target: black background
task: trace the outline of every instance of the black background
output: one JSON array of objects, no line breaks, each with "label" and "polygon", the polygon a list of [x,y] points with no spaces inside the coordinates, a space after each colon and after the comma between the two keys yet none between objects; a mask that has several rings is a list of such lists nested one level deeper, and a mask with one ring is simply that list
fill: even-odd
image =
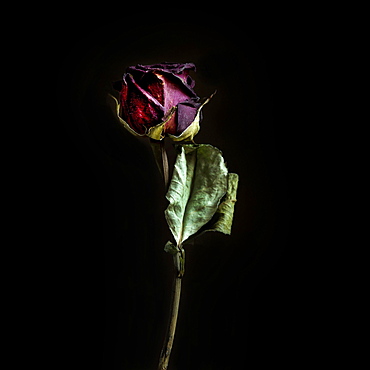
[{"label": "black background", "polygon": [[304,141],[304,113],[299,106],[304,73],[297,45],[305,41],[285,27],[260,25],[247,31],[243,19],[226,24],[223,17],[182,17],[180,22],[141,14],[139,23],[122,18],[86,20],[69,25],[68,31],[58,35],[56,94],[62,151],[56,199],[62,208],[57,239],[62,247],[66,267],[62,278],[59,322],[68,339],[61,352],[78,368],[101,369],[155,370],[161,348],[168,311],[172,273],[172,259],[162,250],[169,237],[163,212],[166,207],[162,183],[146,139],[137,139],[119,126],[106,102],[107,93],[114,93],[110,83],[120,79],[127,66],[163,62],[193,62],[197,65],[195,90],[200,97],[208,96],[217,88],[217,94],[204,108],[204,118],[195,142],[212,144],[222,150],[230,172],[238,172],[240,179],[232,235],[211,233],[203,235],[188,248],[177,332],[169,369],[256,369],[279,364],[285,367],[298,368],[310,361],[312,346],[304,333],[310,319],[311,301],[306,282],[306,256],[308,252],[300,215],[303,195],[299,173],[304,165],[300,149]]}]

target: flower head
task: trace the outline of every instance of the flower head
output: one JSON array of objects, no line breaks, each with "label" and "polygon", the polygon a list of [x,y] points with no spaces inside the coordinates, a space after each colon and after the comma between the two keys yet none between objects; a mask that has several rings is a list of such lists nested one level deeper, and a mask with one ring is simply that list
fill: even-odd
[{"label": "flower head", "polygon": [[191,63],[162,63],[151,65],[139,65],[128,67],[121,81],[116,82],[114,86],[120,93],[119,117],[126,128],[132,133],[139,136],[148,136],[153,139],[160,140],[167,136],[171,137],[174,141],[192,140],[199,130],[199,123],[201,119],[201,109],[209,100],[202,102],[193,90],[195,83],[189,74],[190,70],[195,70],[195,65]]}]

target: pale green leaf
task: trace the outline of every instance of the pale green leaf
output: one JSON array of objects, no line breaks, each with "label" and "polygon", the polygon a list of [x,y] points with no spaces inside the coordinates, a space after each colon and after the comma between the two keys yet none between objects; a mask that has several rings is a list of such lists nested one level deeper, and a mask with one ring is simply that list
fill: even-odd
[{"label": "pale green leaf", "polygon": [[238,185],[239,177],[236,173],[228,173],[228,184],[227,191],[225,195],[221,201],[216,212],[211,220],[207,224],[203,226],[195,236],[198,236],[205,232],[210,231],[217,231],[229,235],[231,234],[231,230],[233,219],[235,203],[237,201],[236,197]]},{"label": "pale green leaf", "polygon": [[169,201],[169,205],[165,212],[166,219],[177,245],[181,245],[186,240],[197,232],[206,224],[211,220],[217,210],[221,200],[226,193],[228,185],[228,172],[221,152],[216,148],[210,145],[202,144],[198,145],[192,144],[183,144],[178,146],[178,152],[170,185],[166,197]]}]

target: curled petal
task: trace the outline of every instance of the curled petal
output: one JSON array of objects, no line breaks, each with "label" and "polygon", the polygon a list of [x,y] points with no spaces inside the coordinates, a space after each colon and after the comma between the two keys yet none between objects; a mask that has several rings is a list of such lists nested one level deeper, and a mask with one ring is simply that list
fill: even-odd
[{"label": "curled petal", "polygon": [[164,106],[164,98],[165,100],[164,91],[164,85],[162,79],[154,73],[146,73],[140,80],[139,85],[140,83],[140,87],[148,93],[155,99],[163,106]]},{"label": "curled petal", "polygon": [[179,135],[183,132],[191,125],[195,118],[198,112],[198,111],[202,104],[200,103],[194,103],[192,102],[190,103],[185,102],[183,103],[178,104],[177,125],[177,130],[176,134]]},{"label": "curled petal", "polygon": [[[200,128],[201,114],[201,110],[205,104],[207,104],[214,95],[214,93],[195,109],[181,108],[183,111],[181,117],[179,111],[177,118],[179,123],[179,117],[183,120],[182,124],[185,128],[181,133],[180,131],[177,135],[173,135],[168,132],[168,136],[174,141],[192,141],[195,135],[199,132]],[[178,112],[181,105],[180,103],[178,106]],[[195,116],[194,114],[195,111]]]},{"label": "curled petal", "polygon": [[147,129],[157,122],[158,124],[164,116],[164,107],[151,95],[139,86],[135,81],[132,75],[126,74],[123,81],[124,81],[121,92],[122,113],[128,125],[137,133],[141,135],[146,133]]},{"label": "curled petal", "polygon": [[185,92],[187,96],[193,98],[198,98],[195,92],[193,89],[195,85],[195,81],[188,75],[191,70],[195,71],[196,69],[194,63],[158,63],[160,64],[147,65],[143,65],[139,64],[135,66],[128,67],[126,71],[134,76],[138,80],[144,79],[146,75],[154,74],[164,76],[175,84]]},{"label": "curled petal", "polygon": [[199,99],[195,94],[195,98],[193,93],[188,90],[176,77],[174,80],[173,76],[170,76],[157,74],[157,77],[161,80],[163,85],[164,103],[164,107],[165,111],[168,111],[182,102],[188,101],[193,98],[195,99]]},{"label": "curled petal", "polygon": [[195,64],[193,63],[171,63],[166,62],[157,64],[149,65],[143,65],[139,64],[135,66],[132,66],[127,69],[127,72],[136,71],[144,72],[144,73],[148,71],[160,71],[172,73],[176,74],[180,74],[187,70],[196,70]]}]

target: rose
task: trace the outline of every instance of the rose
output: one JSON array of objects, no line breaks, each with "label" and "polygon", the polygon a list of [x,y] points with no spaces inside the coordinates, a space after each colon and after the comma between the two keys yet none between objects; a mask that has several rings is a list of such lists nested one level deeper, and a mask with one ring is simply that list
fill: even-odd
[{"label": "rose", "polygon": [[195,65],[191,63],[180,64],[176,63],[163,63],[161,64],[132,66],[127,68],[122,80],[115,83],[114,88],[120,92],[120,101],[117,111],[121,123],[132,133],[139,136],[148,136],[153,139],[160,140],[167,136],[176,141],[190,141],[198,133],[202,107],[208,102],[210,98],[201,103],[199,98],[193,90],[195,83],[189,74],[190,70],[195,70]]}]

